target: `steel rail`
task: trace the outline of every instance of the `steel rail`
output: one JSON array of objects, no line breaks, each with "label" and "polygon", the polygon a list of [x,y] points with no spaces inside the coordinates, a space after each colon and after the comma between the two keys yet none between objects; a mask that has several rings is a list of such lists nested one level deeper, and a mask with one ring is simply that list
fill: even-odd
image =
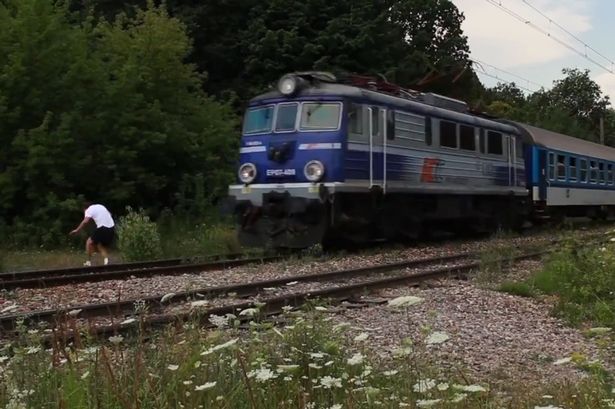
[{"label": "steel rail", "polygon": [[0,273],[0,282],[28,279],[43,278],[56,276],[71,275],[117,271],[128,270],[133,270],[146,268],[171,266],[194,262],[194,260],[204,260],[213,261],[223,259],[236,259],[245,256],[241,253],[230,253],[228,254],[223,254],[199,257],[193,257],[175,258],[155,260],[121,263],[117,263],[106,265],[70,267],[66,268],[16,271]]},{"label": "steel rail", "polygon": [[225,260],[203,263],[174,265],[154,267],[143,269],[130,269],[114,271],[90,272],[83,274],[75,274],[46,277],[20,279],[0,282],[0,289],[9,290],[20,288],[44,288],[68,284],[88,282],[94,282],[118,279],[123,279],[129,277],[146,277],[158,275],[174,275],[215,270],[241,266],[248,264],[264,263],[281,260],[284,256],[270,256],[266,257]]},{"label": "steel rail", "polygon": [[[310,300],[317,299],[327,299],[331,302],[339,302],[345,300],[358,293],[368,292],[375,289],[390,287],[404,283],[416,286],[426,281],[454,276],[459,277],[481,266],[481,262],[473,262],[465,264],[416,273],[397,275],[354,284],[323,288],[319,290],[302,291],[259,300],[261,313],[267,316],[281,313],[285,306],[299,307]],[[197,320],[198,324],[207,327],[213,327],[208,318],[214,315],[236,314],[237,311],[255,307],[255,303],[251,301],[247,301],[205,309],[176,314],[161,314],[144,318],[128,323],[93,327],[88,329],[90,337],[101,338],[121,334],[129,334],[138,331],[146,331],[151,330],[174,323],[181,324],[192,319]],[[50,342],[55,339],[67,342],[75,337],[74,330],[69,330],[61,333],[48,335],[46,342]],[[547,250],[501,259],[501,261],[515,261],[537,257],[549,253]]]}]

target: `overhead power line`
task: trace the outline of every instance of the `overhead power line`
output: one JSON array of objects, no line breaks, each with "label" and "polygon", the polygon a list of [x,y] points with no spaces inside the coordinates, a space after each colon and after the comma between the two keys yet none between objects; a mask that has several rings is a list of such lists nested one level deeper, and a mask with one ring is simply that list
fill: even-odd
[{"label": "overhead power line", "polygon": [[[546,88],[545,86],[529,79],[523,77],[511,72],[497,67],[491,64],[479,60],[473,59],[469,59],[473,64],[478,66],[482,73],[489,76],[487,72],[484,67],[488,67],[494,70],[518,79],[526,83],[528,87],[523,89],[533,92],[537,91],[529,88],[530,84],[531,84],[540,88]],[[500,78],[496,75],[491,77],[493,77],[509,83],[511,83]],[[515,85],[519,86],[516,82]]]},{"label": "overhead power line", "polygon": [[504,83],[509,84],[515,85],[517,87],[521,89],[532,93],[536,91],[523,86],[517,83],[505,80],[506,79],[501,78],[497,75],[491,74],[484,71],[480,71],[482,72],[477,72],[477,74],[486,76]]},{"label": "overhead power line", "polygon": [[597,61],[568,43],[553,35],[546,30],[533,23],[528,19],[511,10],[503,5],[502,4],[501,0],[485,0],[489,3],[499,8],[506,13],[528,26],[555,41],[566,48],[610,73],[615,74],[614,70]]},{"label": "overhead power line", "polygon": [[527,0],[522,0],[525,4],[546,19],[551,23],[563,31],[571,37],[583,45],[587,49],[592,51],[610,64],[611,64],[611,71],[615,65],[615,61],[606,56],[591,46],[584,41],[551,18],[544,13],[539,9]]}]

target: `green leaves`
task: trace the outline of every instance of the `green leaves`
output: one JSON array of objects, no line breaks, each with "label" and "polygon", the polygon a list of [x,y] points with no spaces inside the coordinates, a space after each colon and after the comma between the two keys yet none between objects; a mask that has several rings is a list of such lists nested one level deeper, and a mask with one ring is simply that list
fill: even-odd
[{"label": "green leaves", "polygon": [[230,108],[207,97],[202,90],[202,77],[193,66],[184,61],[191,51],[191,43],[184,24],[168,15],[164,8],[150,5],[130,18],[123,15],[111,23],[85,18],[81,26],[64,7],[44,0],[12,0],[0,6],[0,53],[7,57],[0,62],[0,142],[3,147],[0,155],[0,212],[5,221],[14,226],[30,225],[27,231],[34,241],[56,244],[68,226],[67,217],[48,219],[63,209],[60,204],[84,195],[101,201],[117,211],[128,205],[156,210],[174,205],[173,199],[185,174],[203,173],[203,185],[212,185],[217,193],[220,185],[227,183],[236,143],[235,130],[237,119]]}]

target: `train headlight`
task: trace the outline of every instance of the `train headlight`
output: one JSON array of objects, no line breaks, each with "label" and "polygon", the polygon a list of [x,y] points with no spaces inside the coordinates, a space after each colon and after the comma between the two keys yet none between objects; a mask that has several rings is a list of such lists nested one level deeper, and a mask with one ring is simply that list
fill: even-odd
[{"label": "train headlight", "polygon": [[278,84],[278,88],[279,92],[286,96],[291,96],[296,93],[299,87],[299,78],[294,75],[287,74],[280,78]]},{"label": "train headlight", "polygon": [[257,173],[257,169],[255,165],[251,163],[243,163],[239,168],[238,174],[239,178],[243,183],[248,184],[254,181],[256,177]]},{"label": "train headlight", "polygon": [[307,179],[311,182],[316,182],[320,181],[323,177],[325,173],[325,167],[320,161],[316,160],[312,160],[305,165],[304,170],[304,174]]}]

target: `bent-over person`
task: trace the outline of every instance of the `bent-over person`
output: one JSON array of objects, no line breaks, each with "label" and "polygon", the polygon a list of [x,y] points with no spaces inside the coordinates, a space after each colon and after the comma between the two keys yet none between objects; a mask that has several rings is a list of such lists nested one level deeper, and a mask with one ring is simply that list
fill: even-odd
[{"label": "bent-over person", "polygon": [[96,223],[96,231],[86,240],[86,251],[88,258],[83,266],[91,266],[91,258],[93,253],[98,252],[102,255],[104,265],[109,264],[109,260],[108,249],[115,236],[114,221],[110,213],[105,206],[98,204],[94,204],[87,202],[85,204],[85,213],[84,218],[77,228],[76,228],[69,233],[74,236],[81,230],[92,220]]}]

